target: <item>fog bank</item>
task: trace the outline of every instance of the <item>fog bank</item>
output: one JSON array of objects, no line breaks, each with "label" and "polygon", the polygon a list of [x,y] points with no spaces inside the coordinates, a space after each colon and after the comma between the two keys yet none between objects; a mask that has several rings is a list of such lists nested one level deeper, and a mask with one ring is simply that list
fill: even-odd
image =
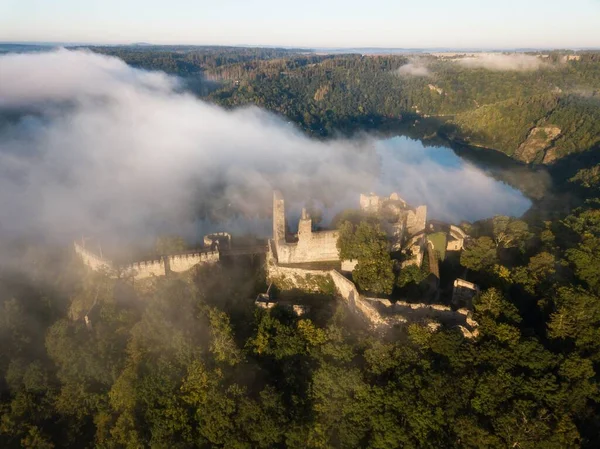
[{"label": "fog bank", "polygon": [[[401,151],[392,156],[380,150],[377,143],[368,139],[320,141],[308,138],[290,124],[256,107],[228,111],[181,92],[177,80],[164,74],[133,69],[118,59],[87,52],[61,50],[48,53],[0,56],[0,204],[0,239],[40,233],[51,238],[69,239],[77,235],[117,235],[138,239],[161,232],[179,232],[193,239],[221,218],[241,232],[246,221],[256,218],[262,225],[269,222],[272,188],[282,189],[289,200],[298,202],[316,200],[329,208],[358,207],[358,193],[373,190],[396,190],[410,202],[430,204],[431,215],[455,220],[481,218],[510,209],[511,199],[492,187],[495,182],[473,167],[432,167]],[[485,199],[480,198],[482,186],[488,188]],[[388,174],[379,182],[382,165]],[[464,206],[485,203],[487,207]]]},{"label": "fog bank", "polygon": [[481,68],[494,71],[532,71],[551,66],[541,58],[533,55],[521,54],[481,53],[483,54],[474,55],[456,60],[461,65],[468,68]]},{"label": "fog bank", "polygon": [[431,76],[431,72],[427,66],[421,63],[417,62],[410,62],[400,67],[396,70],[396,74],[403,76],[426,77]]}]

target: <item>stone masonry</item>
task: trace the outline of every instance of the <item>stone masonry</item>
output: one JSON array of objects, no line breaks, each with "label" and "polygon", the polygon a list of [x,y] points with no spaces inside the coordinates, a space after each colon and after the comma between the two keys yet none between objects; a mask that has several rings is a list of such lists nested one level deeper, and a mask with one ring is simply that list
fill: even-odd
[{"label": "stone masonry", "polygon": [[170,272],[175,272],[179,273],[184,272],[199,264],[213,264],[218,262],[220,258],[218,251],[200,251],[169,255],[152,260],[147,260],[120,266],[116,266],[110,261],[101,257],[87,249],[78,243],[74,242],[75,253],[80,257],[84,264],[94,271],[106,270],[110,276],[132,277],[136,280],[144,279],[154,276],[163,276]]},{"label": "stone masonry", "polygon": [[285,202],[281,193],[275,190],[273,197],[273,239],[278,261],[281,264],[291,264],[317,262],[322,262],[339,261],[339,254],[337,246],[337,242],[339,235],[339,231],[326,231],[314,232],[312,229],[312,219],[305,209],[302,211],[302,215],[299,222],[297,238],[298,242],[287,242],[286,235]]},{"label": "stone masonry", "polygon": [[[274,243],[270,241],[266,261],[267,281],[276,285],[283,290],[297,289],[314,292],[320,291],[322,286],[328,281],[332,283],[337,294],[352,311],[360,315],[369,325],[374,330],[382,331],[394,325],[405,324],[410,322],[439,323],[458,327],[466,338],[474,338],[478,336],[478,323],[472,319],[472,313],[466,309],[455,311],[447,306],[433,304],[415,304],[398,301],[392,304],[388,299],[368,298],[360,295],[354,283],[335,269],[327,270],[306,269],[297,266],[293,267],[280,266],[277,262],[273,250]],[[259,301],[258,307],[271,308],[276,303],[268,301]]]}]

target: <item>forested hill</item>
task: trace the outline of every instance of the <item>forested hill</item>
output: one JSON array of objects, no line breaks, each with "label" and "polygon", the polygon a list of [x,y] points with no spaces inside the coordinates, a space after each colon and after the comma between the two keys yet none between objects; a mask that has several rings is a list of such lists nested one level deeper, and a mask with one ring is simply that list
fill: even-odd
[{"label": "forested hill", "polygon": [[[139,280],[87,269],[61,240],[53,237],[0,239],[0,448],[298,448],[340,448],[597,449],[600,445],[600,169],[598,155],[598,55],[590,53],[568,62],[558,53],[534,69],[506,71],[470,67],[458,61],[382,56],[304,54],[275,49],[255,50],[133,47],[95,50],[117,55],[140,68],[165,70],[185,78],[211,100],[230,107],[254,103],[288,116],[310,133],[322,135],[399,123],[411,128],[415,121],[427,122],[438,134],[496,148],[517,158],[548,162],[557,193],[579,197],[576,208],[559,196],[549,207],[551,220],[530,213],[521,219],[500,216],[461,225],[470,237],[460,255],[439,255],[441,283],[450,287],[458,275],[481,288],[471,304],[480,335],[467,340],[458,329],[424,321],[394,327],[384,334],[370,331],[325,283],[320,293],[279,292],[282,303],[268,310],[255,307],[255,298],[266,291],[265,260],[254,256],[223,258],[219,264],[198,266],[188,272]],[[377,282],[392,293],[389,297],[421,303],[430,286],[429,256],[421,267],[393,267],[383,231],[358,212],[341,213],[342,251],[356,251],[365,264],[354,281],[367,291]],[[59,176],[61,197],[76,184],[50,154],[48,174],[41,171],[42,181]],[[155,254],[181,253],[186,247],[183,239],[157,235]],[[135,183],[120,183],[120,174],[137,170],[126,152],[118,152],[127,163],[125,172],[114,170],[115,195],[127,195]],[[49,210],[70,217],[64,201],[53,202],[43,187],[39,193],[45,221]],[[104,200],[90,210],[93,217],[125,211]],[[9,157],[18,189],[33,178]],[[311,306],[299,317],[285,303]],[[151,165],[165,164],[178,153],[165,153]],[[203,203],[204,190],[189,189],[198,205]],[[158,201],[151,211],[170,223]],[[68,152],[79,170],[84,158],[76,152]],[[154,197],[160,190],[140,185]],[[81,197],[89,190],[75,187]],[[78,127],[74,119],[64,125]]]},{"label": "forested hill", "polygon": [[293,50],[207,47],[118,47],[93,50],[117,56],[138,67],[159,70],[189,78],[198,77],[219,82],[211,88],[197,91],[212,101],[228,107],[255,104],[283,115],[309,133],[324,136],[361,129],[376,129],[385,124],[406,123],[433,117],[439,121],[438,131],[447,138],[501,151],[521,162],[549,164],[567,155],[597,148],[600,141],[600,52],[581,52],[576,55],[557,52],[546,55],[518,55],[514,62],[509,55],[499,55],[501,62],[484,58],[482,64],[474,64],[466,57],[382,55],[323,55]]}]

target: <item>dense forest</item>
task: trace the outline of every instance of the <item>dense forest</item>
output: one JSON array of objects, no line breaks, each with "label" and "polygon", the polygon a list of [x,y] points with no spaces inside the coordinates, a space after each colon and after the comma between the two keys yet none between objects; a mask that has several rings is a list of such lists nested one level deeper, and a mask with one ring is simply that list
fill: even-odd
[{"label": "dense forest", "polygon": [[[218,265],[136,282],[88,270],[64,243],[37,241],[2,242],[0,280],[0,448],[210,448],[499,448],[600,448],[600,105],[600,55],[584,52],[579,60],[563,61],[563,53],[550,54],[548,67],[533,71],[503,72],[469,68],[427,55],[416,60],[402,56],[325,55],[291,50],[138,46],[94,48],[140,67],[179,75],[203,97],[229,108],[255,104],[283,115],[310,134],[323,137],[365,129],[386,130],[423,123],[439,137],[496,149],[516,158],[546,164],[555,186],[525,217],[495,217],[463,225],[470,238],[460,256],[442,261],[442,273],[466,273],[482,290],[473,300],[474,318],[479,324],[479,337],[470,340],[454,328],[433,329],[419,322],[375,333],[326,288],[321,293],[287,292],[313,305],[307,314],[298,316],[282,305],[266,310],[255,307],[254,299],[267,288],[262,258],[247,256],[225,259]],[[394,271],[383,234],[367,217],[337,219],[342,237],[339,246],[344,255],[365,262],[354,279],[362,290],[418,301],[427,269],[412,267]],[[174,243],[182,250],[182,240],[158,239],[157,254]],[[424,76],[408,76],[400,69],[410,63]],[[552,140],[549,147],[533,142],[523,146],[535,127],[534,140]],[[547,137],[554,126],[562,131],[554,138]]]},{"label": "dense forest", "polygon": [[[383,334],[373,333],[328,292],[305,296],[317,306],[300,318],[279,305],[269,311],[254,308],[253,297],[265,288],[260,261],[237,260],[185,274],[132,283],[89,271],[63,248],[21,247],[12,271],[4,267],[1,278],[0,363],[0,442],[3,447],[51,448],[56,447],[345,447],[402,447],[537,448],[598,447],[600,419],[600,211],[596,200],[558,221],[537,224],[501,217],[474,223],[468,229],[473,238],[458,260],[443,262],[466,267],[483,290],[474,303],[475,318],[480,324],[480,335],[472,341],[453,328],[435,331],[418,323],[394,328]],[[385,276],[384,289],[394,281],[400,288],[417,287],[421,277],[411,269],[402,271],[396,281]],[[356,279],[369,289],[368,269]]]},{"label": "dense forest", "polygon": [[[154,50],[144,48],[94,48],[93,50],[119,57],[135,66],[179,75],[191,82],[195,89],[211,101],[229,107],[254,104],[283,115],[310,134],[324,136],[367,129],[379,129],[385,124],[393,126],[431,118],[438,120],[437,133],[451,139],[500,151],[525,162],[548,163],[570,154],[597,148],[600,140],[600,55],[596,52],[578,53],[578,59],[568,59],[569,52],[551,52],[536,70],[492,70],[460,64],[460,58],[453,59],[424,55],[322,55],[299,50],[267,49],[187,48]],[[542,139],[528,151],[519,150],[535,127],[557,127],[559,134]],[[190,74],[205,80],[204,89],[197,86]]]}]

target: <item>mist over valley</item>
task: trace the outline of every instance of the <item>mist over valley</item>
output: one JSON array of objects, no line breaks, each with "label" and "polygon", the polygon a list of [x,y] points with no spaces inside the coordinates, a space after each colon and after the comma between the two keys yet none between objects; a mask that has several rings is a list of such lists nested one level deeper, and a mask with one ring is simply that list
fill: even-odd
[{"label": "mist over valley", "polygon": [[[104,0],[93,5],[61,0],[53,2],[9,2],[0,6],[0,448],[156,448],[338,448],[597,449],[600,445],[600,55],[596,21],[600,6],[584,0],[481,4],[465,1],[418,4],[377,0],[366,6],[348,2],[307,2],[294,7],[274,1],[202,3]],[[268,46],[232,45],[262,39]],[[56,49],[47,42],[66,42]]]},{"label": "mist over valley", "polygon": [[448,148],[426,148],[414,140],[403,138],[384,140],[364,134],[351,139],[318,140],[304,136],[297,128],[269,113],[253,107],[230,111],[214,106],[178,89],[179,79],[157,72],[147,72],[129,67],[120,60],[84,51],[59,50],[45,53],[0,56],[0,103],[3,114],[14,116],[1,126],[2,170],[0,193],[5,207],[1,221],[5,238],[35,231],[62,239],[88,234],[111,238],[155,238],[159,233],[184,234],[192,242],[208,232],[223,230],[267,236],[271,192],[278,188],[299,205],[312,200],[321,204],[329,218],[345,208],[357,206],[359,194],[374,191],[383,194],[398,192],[412,204],[428,204],[432,217],[453,222],[472,221],[500,214],[521,215],[530,204],[522,195],[470,164],[462,161]]}]

